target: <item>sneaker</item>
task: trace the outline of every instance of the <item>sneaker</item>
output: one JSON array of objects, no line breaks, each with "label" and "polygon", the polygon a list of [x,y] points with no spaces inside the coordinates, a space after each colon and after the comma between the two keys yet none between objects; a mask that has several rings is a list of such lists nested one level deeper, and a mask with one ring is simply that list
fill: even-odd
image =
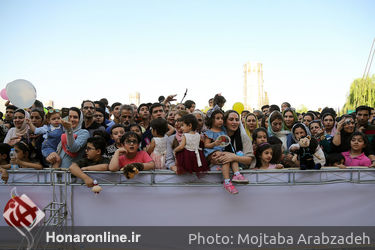
[{"label": "sneaker", "polygon": [[234,175],[232,178],[232,182],[237,183],[242,183],[244,184],[249,183],[249,180],[245,178],[242,174],[237,174],[239,175]]},{"label": "sneaker", "polygon": [[225,184],[224,182],[224,187],[229,193],[234,194],[238,194],[238,190],[234,187],[232,183],[230,182],[229,184]]}]

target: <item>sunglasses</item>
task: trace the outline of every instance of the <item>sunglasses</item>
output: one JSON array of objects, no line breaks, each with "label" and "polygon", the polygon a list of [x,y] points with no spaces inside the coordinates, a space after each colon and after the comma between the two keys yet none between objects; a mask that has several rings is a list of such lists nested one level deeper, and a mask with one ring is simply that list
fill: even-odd
[{"label": "sunglasses", "polygon": [[48,113],[60,113],[60,110],[58,109],[50,109],[49,108]]}]

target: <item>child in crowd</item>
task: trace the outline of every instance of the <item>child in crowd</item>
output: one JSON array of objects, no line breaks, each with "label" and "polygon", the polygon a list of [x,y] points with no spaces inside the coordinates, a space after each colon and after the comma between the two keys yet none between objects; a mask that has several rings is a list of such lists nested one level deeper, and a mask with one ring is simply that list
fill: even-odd
[{"label": "child in crowd", "polygon": [[[210,129],[205,132],[205,138],[204,147],[205,145],[204,153],[208,160],[212,159],[212,154],[216,152],[222,152],[226,145],[221,146],[222,142],[219,137],[227,135],[223,129],[223,112],[220,110],[214,110],[211,115],[207,121],[207,125]],[[230,162],[222,165],[222,171],[224,179],[224,187],[229,193],[234,194],[238,193],[237,189],[233,186],[232,182],[239,183],[248,183],[248,180],[241,175],[239,171],[239,166],[238,162]],[[229,176],[230,166],[234,173],[231,183]]]},{"label": "child in crowd", "polygon": [[106,148],[108,157],[111,158],[117,149],[123,146],[120,141],[122,136],[125,134],[125,127],[121,124],[116,124],[112,126],[110,130],[110,136],[114,143],[110,145]]},{"label": "child in crowd", "polygon": [[87,140],[86,151],[86,157],[81,159],[76,162],[72,163],[72,164],[69,168],[72,174],[73,175],[83,180],[88,188],[94,185],[93,179],[82,171],[104,171],[108,170],[109,159],[102,155],[105,154],[106,144],[104,139],[100,137],[92,137]]},{"label": "child in crowd", "polygon": [[262,127],[258,128],[256,128],[253,132],[252,137],[253,147],[254,155],[255,153],[258,145],[259,145],[263,143],[268,142],[268,134],[266,129]]},{"label": "child in crowd", "polygon": [[11,148],[12,147],[8,144],[4,143],[0,143],[0,165],[1,179],[6,183],[7,183],[9,176],[8,178],[8,174],[6,170],[10,168],[10,163],[9,165],[10,160],[10,156],[9,156]]},{"label": "child in crowd", "polygon": [[326,158],[326,166],[329,167],[333,166],[336,167],[342,168],[346,168],[345,164],[345,160],[344,156],[340,153],[330,153],[332,154],[328,154]]},{"label": "child in crowd", "polygon": [[273,154],[272,146],[268,143],[264,143],[259,145],[258,144],[258,148],[256,154],[255,153],[256,159],[256,168],[264,170],[271,169],[282,169],[284,165],[280,164],[271,164],[271,162]]},{"label": "child in crowd", "polygon": [[153,137],[150,144],[148,145],[147,152],[153,160],[155,163],[155,169],[166,169],[165,164],[165,160],[167,148],[167,141],[168,137],[166,134],[168,131],[168,123],[165,119],[161,118],[156,118],[158,119],[153,119],[150,124]]},{"label": "child in crowd", "polygon": [[137,134],[142,138],[142,127],[138,124],[134,123],[136,124],[131,124],[129,127],[129,131],[135,132]]},{"label": "child in crowd", "polygon": [[14,147],[16,155],[16,159],[11,159],[10,162],[12,164],[18,165],[20,169],[21,168],[27,168],[42,169],[43,167],[40,162],[33,162],[29,159],[32,151],[33,153],[32,146],[23,141],[20,141],[14,145]]},{"label": "child in crowd", "polygon": [[211,117],[208,118],[207,122],[206,122],[209,129],[203,134],[205,134],[205,138],[204,147],[205,145],[204,153],[208,160],[212,159],[211,158],[212,153],[216,152],[217,151],[223,151],[225,147],[223,146],[219,146],[221,145],[221,141],[216,139],[221,136],[226,135],[225,131],[223,129],[223,112],[220,110],[216,110],[212,112]]},{"label": "child in crowd", "polygon": [[145,170],[151,170],[155,168],[155,164],[149,155],[144,151],[139,151],[139,146],[141,139],[138,134],[130,131],[125,133],[122,137],[120,141],[124,146],[117,149],[112,158],[109,165],[109,170],[113,171],[117,171],[124,168],[124,173],[128,178],[132,176],[128,173],[133,173],[137,174],[139,170],[140,171]]},{"label": "child in crowd", "polygon": [[[49,109],[46,116],[48,125],[44,125],[43,127],[36,128],[28,118],[27,122],[32,132],[37,135],[39,134],[43,134],[44,140],[42,146],[42,154],[45,159],[52,153],[57,151],[57,147],[61,140],[61,136],[64,132],[61,123],[61,117],[59,109]],[[48,161],[46,162],[51,163],[53,168],[58,168],[62,162],[60,158],[57,154],[53,161]]]},{"label": "child in crowd", "polygon": [[271,146],[272,150],[272,158],[270,162],[272,164],[277,164],[282,163],[284,159],[284,155],[282,151],[282,142],[279,138],[275,136],[271,136],[270,138],[269,136],[268,142]]},{"label": "child in crowd", "polygon": [[[311,138],[311,134],[307,126],[303,123],[296,123],[292,128],[292,136],[293,140],[297,143],[291,145],[289,149],[290,152],[298,151],[300,147],[298,143],[300,139],[306,137],[310,137],[310,144],[309,148],[315,148],[314,152],[309,152],[311,151],[306,150],[306,153],[304,153],[304,157],[307,158],[310,153],[313,158],[315,164],[319,164],[322,166],[324,166],[326,162],[324,153],[315,138]],[[296,165],[299,165],[298,161]]]},{"label": "child in crowd", "polygon": [[192,114],[189,114],[182,117],[182,123],[181,128],[183,132],[181,143],[173,150],[176,155],[177,165],[177,174],[181,174],[186,172],[190,173],[195,172],[202,172],[210,170],[207,163],[202,151],[199,147],[200,143],[200,134],[196,132],[198,124],[196,117]]},{"label": "child in crowd", "polygon": [[364,154],[364,150],[368,144],[368,141],[366,135],[361,132],[354,132],[350,137],[350,150],[345,152],[340,153],[343,155],[345,159],[345,166],[365,166],[370,167],[371,163],[370,159]]}]

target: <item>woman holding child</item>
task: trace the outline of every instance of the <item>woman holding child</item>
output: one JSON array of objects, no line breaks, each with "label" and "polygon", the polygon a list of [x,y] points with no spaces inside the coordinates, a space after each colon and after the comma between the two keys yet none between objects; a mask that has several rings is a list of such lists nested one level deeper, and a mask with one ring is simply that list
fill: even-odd
[{"label": "woman holding child", "polygon": [[240,163],[240,166],[244,168],[248,168],[255,165],[253,150],[250,138],[247,135],[243,128],[240,127],[240,117],[238,113],[233,110],[229,110],[224,113],[224,126],[226,130],[227,134],[231,139],[231,143],[227,146],[230,152],[214,152],[211,159],[211,163],[220,165],[232,162],[236,162]]},{"label": "woman holding child", "polygon": [[52,163],[60,156],[61,162],[61,168],[69,168],[72,163],[73,159],[78,159],[82,158],[85,152],[85,147],[87,140],[90,136],[89,132],[86,130],[81,128],[82,122],[83,120],[82,115],[79,109],[75,107],[69,109],[68,121],[62,120],[62,124],[66,132],[61,136],[61,142],[58,148],[59,154],[54,152],[49,155],[46,160]]}]

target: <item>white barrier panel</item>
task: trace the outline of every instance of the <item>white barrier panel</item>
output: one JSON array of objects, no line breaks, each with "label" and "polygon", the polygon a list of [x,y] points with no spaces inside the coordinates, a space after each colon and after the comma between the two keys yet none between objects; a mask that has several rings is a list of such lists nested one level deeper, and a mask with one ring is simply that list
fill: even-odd
[{"label": "white barrier panel", "polygon": [[87,226],[214,226],[344,226],[375,226],[375,219],[373,212],[375,207],[374,190],[374,184],[337,183],[339,184],[283,186],[237,186],[240,193],[236,195],[229,194],[221,187],[200,186],[196,187],[161,187],[105,186],[100,194],[95,195],[87,187],[74,186],[73,205],[74,225]]},{"label": "white barrier panel", "polygon": [[[375,169],[339,170],[329,170],[316,171],[281,170],[273,171],[244,171],[244,175],[250,180],[250,185],[236,185],[240,193],[233,196],[224,190],[221,183],[222,177],[220,172],[215,172],[199,177],[192,175],[177,176],[167,171],[144,172],[129,181],[120,173],[89,173],[104,189],[97,196],[79,180],[70,179],[70,173],[63,171],[39,172],[10,175],[10,184],[0,186],[0,205],[3,209],[10,198],[10,190],[16,185],[19,196],[25,192],[41,209],[53,200],[53,195],[63,197],[67,204],[69,214],[66,220],[68,225],[81,226],[300,226],[375,226],[375,219],[373,212],[375,205],[374,193],[375,181]],[[4,220],[0,220],[0,226],[5,224]],[[52,185],[59,185],[54,190]]]}]

